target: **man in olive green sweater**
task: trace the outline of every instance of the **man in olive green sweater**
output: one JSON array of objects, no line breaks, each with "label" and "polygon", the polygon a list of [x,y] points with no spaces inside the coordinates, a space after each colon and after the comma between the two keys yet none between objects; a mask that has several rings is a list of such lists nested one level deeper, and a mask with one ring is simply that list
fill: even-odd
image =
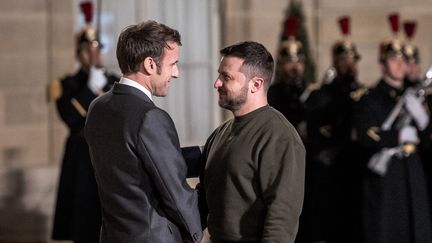
[{"label": "man in olive green sweater", "polygon": [[[245,242],[294,242],[298,227],[299,218],[303,203],[305,167],[305,151],[302,141],[294,128],[283,115],[267,104],[267,92],[273,75],[274,63],[272,56],[263,45],[255,42],[243,42],[224,48],[220,52],[223,56],[218,70],[219,75],[214,85],[219,94],[219,105],[231,111],[235,117],[217,128],[207,140],[203,153],[204,169],[201,176],[201,193],[205,193],[202,208],[208,209],[208,226],[212,243]],[[205,217],[207,211],[203,209]]]}]

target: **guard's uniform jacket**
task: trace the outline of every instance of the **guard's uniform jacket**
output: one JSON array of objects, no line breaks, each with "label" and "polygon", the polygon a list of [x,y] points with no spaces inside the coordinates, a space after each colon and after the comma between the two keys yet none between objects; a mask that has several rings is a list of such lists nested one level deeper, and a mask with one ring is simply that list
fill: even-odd
[{"label": "guard's uniform jacket", "polygon": [[[407,242],[432,242],[431,226],[425,178],[424,172],[418,152],[414,150],[402,157],[392,156],[386,174],[381,177],[368,169],[364,176],[364,190],[363,199],[364,205],[363,240],[368,243]],[[359,138],[361,153],[367,156],[364,162],[364,167],[372,155],[384,148],[390,148],[398,146],[399,129],[397,126],[398,120],[402,117],[398,117],[389,131],[381,131],[380,127],[388,116],[402,94],[404,90],[397,90],[381,80],[374,89],[362,98],[354,115],[354,122]],[[430,126],[418,134],[422,138],[430,133]]]},{"label": "guard's uniform jacket", "polygon": [[[87,86],[88,78],[88,73],[81,69],[77,73],[67,76],[60,81],[54,81],[51,85],[51,99],[56,100],[56,104],[59,115],[69,129],[69,135],[66,142],[63,161],[60,175],[52,237],[54,240],[98,240],[101,223],[101,211],[95,178],[89,154],[88,146],[83,135],[83,131],[88,107],[93,99],[97,97]],[[106,73],[107,83],[101,92],[108,91],[114,82],[120,80],[117,76]]]},{"label": "guard's uniform jacket", "polygon": [[362,95],[366,93],[367,89],[359,87],[353,78],[337,76],[330,83],[324,84],[318,89],[312,92],[305,103],[305,119],[307,126],[308,139],[306,144],[307,156],[305,201],[300,223],[298,239],[310,241],[345,239],[352,236],[355,226],[354,219],[358,220],[358,207],[355,208],[355,204],[358,200],[359,172],[352,139],[352,115],[354,106]]},{"label": "guard's uniform jacket", "polygon": [[268,103],[273,107],[284,115],[287,119],[297,130],[303,139],[303,132],[299,130],[299,126],[304,120],[304,110],[302,102],[300,101],[300,97],[305,89],[304,81],[297,84],[292,83],[292,84],[285,81],[278,81],[271,85],[268,91]]}]

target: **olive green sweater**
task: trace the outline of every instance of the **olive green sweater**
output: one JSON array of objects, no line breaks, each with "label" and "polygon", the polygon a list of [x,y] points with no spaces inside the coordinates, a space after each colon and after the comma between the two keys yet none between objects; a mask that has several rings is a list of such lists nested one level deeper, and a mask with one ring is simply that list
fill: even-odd
[{"label": "olive green sweater", "polygon": [[294,128],[285,118],[282,114],[269,106],[265,106],[243,116],[229,120],[216,129],[208,139],[204,151],[206,164],[203,176],[203,184],[206,194],[207,204],[209,212],[208,219],[208,228],[213,242],[232,241],[281,242],[285,243],[294,242],[298,227],[299,218],[302,208],[304,193],[305,161],[305,151],[302,141]]}]

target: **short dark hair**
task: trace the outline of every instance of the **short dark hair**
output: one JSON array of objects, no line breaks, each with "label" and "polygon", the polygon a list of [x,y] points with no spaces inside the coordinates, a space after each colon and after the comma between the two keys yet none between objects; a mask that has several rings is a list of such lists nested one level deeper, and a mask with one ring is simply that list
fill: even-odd
[{"label": "short dark hair", "polygon": [[149,57],[153,58],[158,66],[159,66],[163,56],[163,52],[164,48],[169,48],[168,42],[173,42],[181,46],[181,37],[178,31],[158,22],[150,20],[150,21],[143,22],[135,25],[131,25],[123,29],[118,39],[117,49],[116,54],[120,69],[123,74],[135,73],[139,71],[141,63],[143,62],[145,58]]},{"label": "short dark hair", "polygon": [[252,78],[256,76],[264,79],[264,87],[266,91],[269,88],[272,80],[274,69],[274,61],[272,56],[268,50],[261,44],[256,42],[250,41],[245,41],[224,48],[220,50],[220,54],[224,56],[234,56],[243,59],[244,61],[242,65],[241,70],[248,78]]}]

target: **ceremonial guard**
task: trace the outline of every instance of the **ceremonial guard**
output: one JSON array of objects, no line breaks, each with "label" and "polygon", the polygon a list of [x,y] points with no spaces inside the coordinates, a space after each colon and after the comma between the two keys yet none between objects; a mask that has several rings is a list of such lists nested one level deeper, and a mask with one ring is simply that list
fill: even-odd
[{"label": "ceremonial guard", "polygon": [[268,101],[270,105],[282,113],[297,130],[304,141],[305,138],[305,133],[303,105],[300,98],[305,89],[304,70],[305,72],[305,56],[303,50],[302,43],[295,39],[299,23],[299,19],[295,17],[289,17],[285,23],[285,33],[286,39],[281,42],[278,53],[276,64],[276,69],[274,82],[268,90]]},{"label": "ceremonial guard", "polygon": [[355,103],[368,89],[361,88],[357,79],[358,74],[357,67],[360,56],[355,45],[350,39],[350,19],[347,15],[338,19],[341,31],[343,35],[343,39],[336,41],[332,48],[331,54],[332,58],[332,66],[327,71],[319,85],[310,84],[316,86],[308,89],[312,91],[304,103],[308,137],[307,150],[306,192],[304,208],[300,223],[300,231],[298,242],[353,242],[355,225],[353,220],[359,216],[353,214],[355,210],[356,194],[359,180],[352,143],[352,114]]},{"label": "ceremonial guard", "polygon": [[[406,42],[404,46],[404,52],[406,56],[407,60],[407,64],[408,66],[406,75],[405,82],[406,87],[413,87],[417,85],[421,85],[421,80],[426,77],[422,77],[422,73],[420,61],[420,55],[419,48],[414,44],[413,40],[416,32],[417,22],[412,20],[408,20],[403,22],[404,31],[406,39]],[[429,111],[432,111],[432,87],[430,84],[428,87],[424,87],[422,94],[425,98]]]},{"label": "ceremonial guard", "polygon": [[431,226],[425,177],[423,166],[416,146],[426,137],[430,136],[429,116],[423,106],[421,97],[419,97],[420,89],[405,89],[404,79],[407,72],[407,57],[404,44],[397,35],[399,28],[399,18],[398,14],[391,14],[389,18],[393,32],[393,36],[385,39],[380,43],[379,60],[382,71],[382,77],[374,88],[369,91],[360,101],[355,114],[354,124],[357,131],[361,152],[368,157],[364,162],[367,169],[364,176],[363,213],[364,217],[363,226],[363,241],[369,243],[384,243],[405,242],[409,243],[432,242]]},{"label": "ceremonial guard", "polygon": [[76,41],[76,57],[80,65],[79,70],[75,73],[52,83],[49,88],[49,96],[51,100],[55,101],[59,115],[69,129],[69,133],[64,150],[64,155],[59,182],[52,236],[54,240],[71,240],[75,242],[98,242],[101,223],[101,211],[98,193],[93,169],[91,163],[88,146],[83,135],[83,129],[85,122],[87,110],[92,100],[109,89],[114,82],[118,80],[117,76],[108,74],[103,67],[101,56],[101,45],[97,30],[90,26],[92,19],[92,2],[83,2],[80,6],[85,18],[87,25],[83,30],[78,33]]},{"label": "ceremonial guard", "polygon": [[[420,59],[420,55],[418,47],[413,43],[413,39],[415,34],[417,24],[416,21],[404,21],[403,25],[406,38],[406,44],[404,49],[407,57],[408,69],[406,77],[405,83],[407,87],[413,87],[421,85],[422,79],[421,74]],[[425,167],[426,179],[428,183],[428,187],[430,208],[430,213],[432,213],[432,162],[432,143],[431,139],[424,139],[419,147],[419,151],[422,157],[422,161]],[[432,109],[432,86],[424,87],[422,95],[424,96],[427,108],[431,116],[430,112]]]}]

